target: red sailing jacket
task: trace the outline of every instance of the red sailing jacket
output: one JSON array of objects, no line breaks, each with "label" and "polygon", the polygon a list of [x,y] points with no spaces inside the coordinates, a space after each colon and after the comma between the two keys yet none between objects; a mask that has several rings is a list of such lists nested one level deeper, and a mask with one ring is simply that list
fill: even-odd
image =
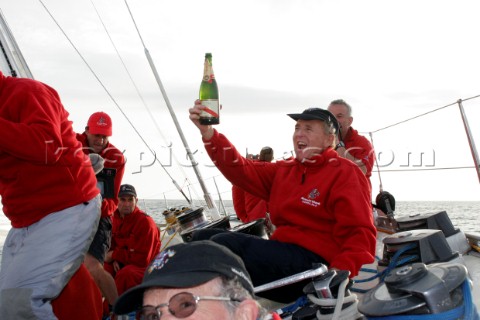
[{"label": "red sailing jacket", "polygon": [[20,228],[28,226],[38,221],[47,215],[90,200],[100,193],[96,186],[96,179],[89,158],[81,151],[82,147],[75,137],[72,125],[56,91],[43,83],[29,79],[6,77],[0,72],[0,124],[1,132],[0,139],[0,194],[2,199],[3,211],[10,220],[13,227]]},{"label": "red sailing jacket", "polygon": [[152,218],[136,207],[134,211],[123,218],[122,219],[117,209],[114,214],[112,224],[112,236],[111,251],[113,251],[112,258],[124,265],[134,265],[140,267],[146,268],[152,259],[159,253],[161,244],[159,230]]},{"label": "red sailing jacket", "polygon": [[[117,208],[118,202],[118,198],[117,196],[120,189],[121,184],[125,169],[125,159],[121,151],[118,150],[114,145],[109,142],[105,148],[100,155],[105,160],[104,167],[116,169],[116,172],[114,182],[114,191],[115,197],[111,199],[103,199],[102,203],[101,212],[101,218],[112,216],[114,212]],[[76,137],[82,144],[83,150],[87,155],[91,153],[91,150],[88,145],[87,140],[88,142],[86,133],[79,134],[77,133]]]},{"label": "red sailing jacket", "polygon": [[365,174],[367,178],[370,178],[374,163],[375,159],[375,154],[372,146],[368,139],[363,136],[358,134],[358,131],[350,127],[344,140],[346,150],[354,157],[362,161],[365,166],[366,170]]},{"label": "red sailing jacket", "polygon": [[268,207],[267,202],[258,197],[254,196],[238,187],[234,185],[232,188],[232,199],[234,208],[238,218],[245,223],[253,221],[261,218],[265,218]]},{"label": "red sailing jacket", "polygon": [[278,161],[274,163],[257,163],[246,160],[223,135],[216,131],[210,141],[204,141],[206,150],[217,167],[231,183],[258,197],[268,201],[271,221],[277,227],[270,239],[299,245],[321,256],[329,262],[329,266],[350,271],[352,277],[356,275],[363,264],[374,262],[376,240],[376,230],[373,223],[371,208],[370,190],[366,177],[357,166],[350,161],[339,157],[333,149],[329,148],[314,158],[301,163],[296,160]]}]

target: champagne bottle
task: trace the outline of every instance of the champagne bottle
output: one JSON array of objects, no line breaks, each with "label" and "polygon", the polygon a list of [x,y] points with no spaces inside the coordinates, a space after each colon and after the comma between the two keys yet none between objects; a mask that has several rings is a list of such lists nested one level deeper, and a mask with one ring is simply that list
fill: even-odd
[{"label": "champagne bottle", "polygon": [[219,97],[217,83],[213,72],[212,63],[212,53],[206,53],[205,56],[204,68],[204,72],[202,81],[199,92],[199,98],[202,104],[207,107],[200,115],[200,123],[203,125],[210,125],[219,124]]}]

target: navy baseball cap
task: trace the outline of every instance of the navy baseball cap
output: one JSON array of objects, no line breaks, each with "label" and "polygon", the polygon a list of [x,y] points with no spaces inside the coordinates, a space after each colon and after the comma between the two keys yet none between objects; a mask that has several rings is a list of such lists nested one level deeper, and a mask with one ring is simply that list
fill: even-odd
[{"label": "navy baseball cap", "polygon": [[207,282],[217,277],[224,276],[229,279],[237,278],[244,288],[246,289],[253,295],[253,284],[242,260],[226,247],[209,240],[191,242],[178,244],[167,248],[156,256],[154,260],[146,269],[142,283],[128,290],[117,299],[113,309],[114,313],[120,315],[134,311],[141,307],[143,302],[143,294],[147,289],[156,287],[167,288],[187,288],[197,286]]},{"label": "navy baseball cap", "polygon": [[122,185],[121,186],[118,195],[118,197],[121,197],[126,195],[130,195],[135,197],[136,199],[137,195],[135,188],[132,185],[128,184],[124,184]]},{"label": "navy baseball cap", "polygon": [[337,120],[333,114],[329,111],[324,109],[318,108],[307,108],[309,109],[305,109],[302,113],[288,114],[291,118],[297,121],[298,120],[320,120],[328,123],[329,124],[333,124],[334,128],[336,129],[336,133],[339,133],[339,125]]}]

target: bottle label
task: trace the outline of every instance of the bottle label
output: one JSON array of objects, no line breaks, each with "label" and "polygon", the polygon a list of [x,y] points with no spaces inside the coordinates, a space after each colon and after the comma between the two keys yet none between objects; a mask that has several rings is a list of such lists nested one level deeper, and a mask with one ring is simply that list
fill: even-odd
[{"label": "bottle label", "polygon": [[213,73],[209,74],[204,75],[203,80],[204,81],[210,83],[212,83],[215,78]]},{"label": "bottle label", "polygon": [[201,100],[201,104],[207,107],[206,109],[201,112],[200,117],[210,118],[211,117],[218,118],[219,116],[219,100],[215,99],[209,99],[207,100]]}]

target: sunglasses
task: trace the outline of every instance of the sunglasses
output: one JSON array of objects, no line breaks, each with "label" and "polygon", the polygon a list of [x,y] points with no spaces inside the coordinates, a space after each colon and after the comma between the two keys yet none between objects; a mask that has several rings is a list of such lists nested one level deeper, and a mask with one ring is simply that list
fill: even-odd
[{"label": "sunglasses", "polygon": [[173,296],[169,299],[168,303],[161,304],[156,306],[144,306],[136,312],[136,320],[159,320],[162,314],[160,308],[164,307],[168,307],[170,314],[180,319],[185,318],[193,314],[196,310],[198,302],[203,301],[211,300],[212,301],[229,301],[240,302],[241,300],[236,299],[228,297],[202,296],[204,297],[192,295],[194,294],[186,292],[182,292]]}]

